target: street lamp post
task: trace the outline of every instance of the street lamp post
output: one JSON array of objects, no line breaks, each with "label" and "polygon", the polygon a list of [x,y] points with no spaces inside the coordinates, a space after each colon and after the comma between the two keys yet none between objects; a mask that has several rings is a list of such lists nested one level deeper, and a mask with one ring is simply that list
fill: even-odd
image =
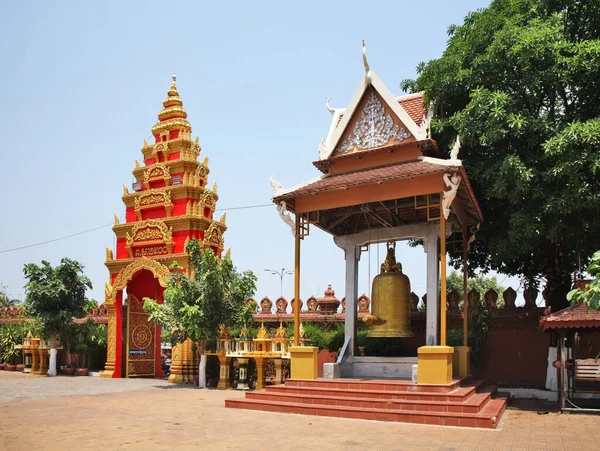
[{"label": "street lamp post", "polygon": [[274,275],[278,275],[280,278],[280,297],[282,297],[282,288],[284,275],[285,276],[289,274],[293,274],[293,271],[287,270],[284,269],[286,268],[282,268],[281,271],[274,270],[270,269],[265,269],[265,271],[269,272]]}]

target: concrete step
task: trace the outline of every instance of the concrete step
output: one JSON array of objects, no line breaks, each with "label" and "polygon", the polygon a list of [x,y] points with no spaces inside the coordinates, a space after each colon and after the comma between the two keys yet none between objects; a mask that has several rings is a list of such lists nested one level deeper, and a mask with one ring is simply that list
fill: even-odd
[{"label": "concrete step", "polygon": [[314,396],[330,396],[352,398],[390,400],[422,401],[443,402],[463,402],[475,393],[478,388],[482,385],[482,381],[474,381],[468,382],[464,387],[457,387],[454,391],[450,392],[425,391],[424,387],[418,390],[413,391],[403,390],[387,390],[371,389],[369,385],[362,386],[352,385],[351,388],[338,388],[307,384],[309,386],[302,386],[290,384],[286,381],[285,385],[269,386],[265,390],[270,393],[277,393],[281,395],[287,395],[292,394]]},{"label": "concrete step", "polygon": [[498,398],[488,401],[480,412],[475,413],[459,412],[449,412],[419,411],[396,408],[353,407],[347,406],[277,401],[245,398],[226,400],[226,407],[275,412],[336,417],[388,421],[407,422],[421,424],[489,428],[495,428],[506,405],[506,398]]},{"label": "concrete step", "polygon": [[248,392],[246,398],[256,400],[288,402],[302,404],[314,404],[334,406],[361,407],[367,407],[379,409],[396,409],[416,411],[450,412],[463,413],[478,413],[492,396],[492,391],[488,390],[481,393],[475,393],[464,400],[456,401],[440,400],[426,401],[411,399],[391,399],[339,396],[335,394],[320,395],[292,393],[288,390],[275,391],[269,390],[264,390],[253,392]]},{"label": "concrete step", "polygon": [[289,379],[285,381],[285,386],[318,388],[333,389],[372,390],[402,392],[414,392],[445,393],[451,392],[468,382],[468,378],[462,379],[454,379],[450,384],[440,385],[416,384],[409,380],[377,379],[361,379],[344,378],[340,379],[325,379],[307,380]]}]

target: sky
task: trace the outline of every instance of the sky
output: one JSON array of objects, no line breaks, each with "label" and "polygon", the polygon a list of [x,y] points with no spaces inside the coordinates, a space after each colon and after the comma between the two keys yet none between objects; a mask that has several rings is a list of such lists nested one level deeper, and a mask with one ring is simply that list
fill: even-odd
[{"label": "sky", "polygon": [[[258,277],[256,298],[280,296],[280,278],[264,269],[293,269],[294,243],[288,226],[280,220],[274,205],[233,210],[229,208],[268,205],[274,192],[269,182],[270,172],[287,188],[320,175],[311,163],[317,159],[319,141],[326,136],[331,119],[323,100],[328,94],[334,107],[347,106],[363,74],[361,39],[366,40],[369,64],[394,95],[401,95],[400,80],[416,77],[416,64],[441,56],[447,41],[447,27],[461,22],[468,12],[488,5],[488,0],[382,1],[370,4],[357,1],[252,2],[114,1],[90,2],[48,0],[0,3],[0,23],[5,39],[0,40],[0,57],[4,67],[0,72],[0,118],[4,129],[0,156],[2,207],[0,226],[0,282],[13,297],[24,299],[23,265],[47,260],[55,266],[64,256],[80,261],[94,286],[89,296],[103,302],[103,286],[109,275],[104,263],[106,246],[114,248],[113,211],[124,219],[123,184],[131,186],[135,158],[142,161],[141,148],[157,118],[174,72],[193,132],[202,146],[200,159],[209,156],[209,185],[218,182],[218,214],[227,210],[226,248],[232,248],[232,259],[238,270],[252,270]],[[320,297],[330,282],[340,300],[344,293],[344,257],[329,235],[313,227],[310,235],[302,243],[301,298]],[[419,297],[425,293],[426,259],[423,249],[398,245],[397,256]],[[370,295],[370,283],[386,253],[374,245],[359,263],[359,292]],[[293,275],[283,278],[283,296],[293,298]],[[519,280],[499,274],[498,281],[518,290]],[[70,238],[17,250],[13,249],[76,234]]]}]

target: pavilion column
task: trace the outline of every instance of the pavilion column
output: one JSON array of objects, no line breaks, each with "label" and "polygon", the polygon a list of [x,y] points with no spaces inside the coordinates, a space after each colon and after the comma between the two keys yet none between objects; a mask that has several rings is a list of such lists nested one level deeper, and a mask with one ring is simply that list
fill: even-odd
[{"label": "pavilion column", "polygon": [[352,243],[345,248],[346,271],[345,292],[345,300],[346,304],[345,311],[345,338],[350,337],[346,356],[358,356],[357,329],[358,316],[357,312],[358,284],[358,258],[355,245]]},{"label": "pavilion column", "polygon": [[428,232],[426,249],[427,255],[427,286],[426,291],[427,295],[426,310],[426,346],[434,346],[439,344],[439,326],[438,322],[439,314],[438,289],[439,273],[438,242],[438,233],[434,228],[430,228]]},{"label": "pavilion column", "polygon": [[467,291],[468,275],[467,256],[468,252],[468,240],[466,226],[463,224],[462,238],[463,236],[463,346],[454,346],[453,365],[453,374],[459,377],[467,377],[470,373],[470,354],[471,350],[468,346],[468,293]]},{"label": "pavilion column", "polygon": [[[297,213],[295,224],[295,260],[294,283],[294,302],[292,306],[294,314],[294,337],[293,346],[289,347],[291,362],[291,379],[317,379],[317,360],[318,348],[311,346],[299,346],[300,342],[300,311],[301,307],[300,300],[300,240],[303,238],[302,233],[308,231],[303,229],[301,222],[302,218],[302,214]],[[262,358],[259,367],[259,358],[256,362],[259,375],[257,383],[257,389],[262,388]]]}]

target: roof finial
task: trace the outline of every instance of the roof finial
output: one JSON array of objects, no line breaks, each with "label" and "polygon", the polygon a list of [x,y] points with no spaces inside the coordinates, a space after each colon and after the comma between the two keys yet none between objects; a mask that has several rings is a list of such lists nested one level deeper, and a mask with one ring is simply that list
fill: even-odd
[{"label": "roof finial", "polygon": [[176,82],[176,75],[174,72],[172,75],[172,83],[175,84]]},{"label": "roof finial", "polygon": [[328,95],[325,95],[326,101],[326,107],[328,111],[332,114],[334,114],[335,110],[331,107],[329,101],[330,99]]},{"label": "roof finial", "polygon": [[371,79],[371,71],[367,60],[366,51],[366,45],[364,39],[362,41],[362,46],[363,62],[365,69],[365,75],[366,81],[370,83]]}]

